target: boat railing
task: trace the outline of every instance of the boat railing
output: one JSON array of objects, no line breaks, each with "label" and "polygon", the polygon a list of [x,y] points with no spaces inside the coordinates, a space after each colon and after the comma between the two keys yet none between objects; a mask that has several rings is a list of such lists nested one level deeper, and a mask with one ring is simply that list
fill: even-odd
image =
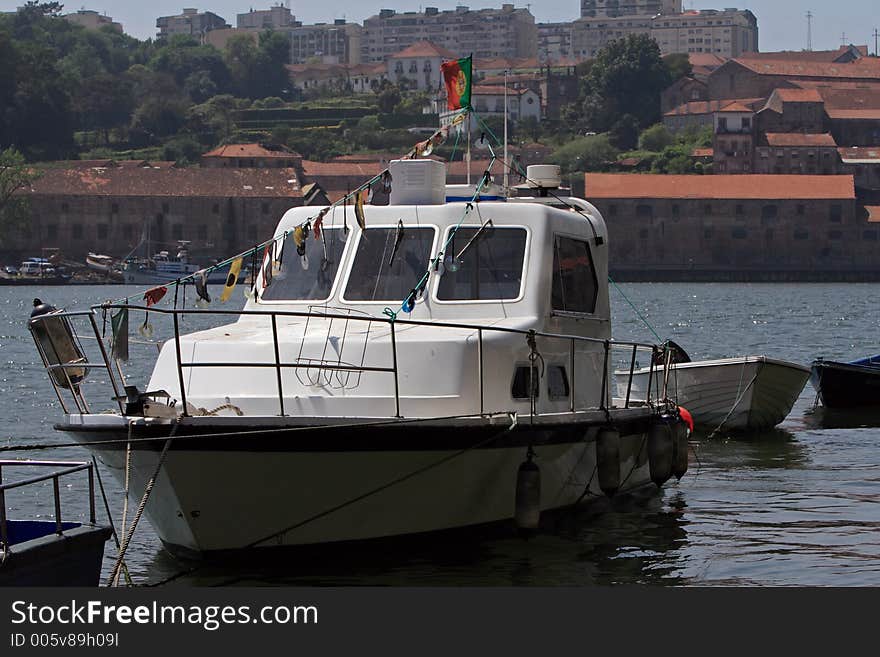
[{"label": "boat railing", "polygon": [[[673,403],[668,399],[669,361],[663,357],[663,347],[652,344],[555,333],[528,329],[449,322],[380,317],[324,307],[307,311],[183,309],[158,308],[124,304],[104,304],[85,311],[56,313],[33,318],[32,323],[53,317],[80,317],[92,314],[88,323],[100,348],[102,363],[50,363],[41,349],[47,371],[80,367],[99,367],[107,371],[120,414],[124,414],[122,390],[128,389],[118,360],[112,364],[94,316],[99,311],[106,313],[122,309],[171,316],[176,370],[180,392],[180,416],[193,414],[186,398],[194,396],[187,389],[185,371],[200,368],[256,368],[274,370],[279,416],[286,416],[283,371],[294,370],[301,385],[324,385],[335,376],[340,388],[348,388],[350,375],[358,382],[363,373],[386,373],[393,382],[394,418],[401,418],[400,372],[398,330],[403,327],[429,327],[435,329],[469,331],[476,336],[475,382],[479,392],[478,406],[474,405],[474,414],[484,415],[497,410],[487,409],[484,364],[484,340],[488,334],[520,335],[530,350],[529,361],[536,355],[539,359],[538,340],[567,342],[568,363],[569,412],[611,409],[614,396],[613,358],[625,359],[630,378],[625,393],[619,390],[619,403],[626,409],[636,405],[667,408]],[[181,344],[181,318],[186,316],[243,317],[263,317],[270,323],[274,356],[270,362],[235,361],[231,360],[192,362],[183,362]],[[344,362],[339,349],[339,358],[306,357],[301,344],[298,357],[290,363],[282,360],[279,339],[279,319],[303,319],[306,323],[322,320],[329,323],[326,337],[329,341],[332,323],[336,322],[347,335],[349,323],[360,322],[366,324],[359,362]],[[604,358],[601,383],[602,399],[599,406],[582,407],[577,404],[575,391],[579,378],[576,354],[587,345],[598,346]],[[385,365],[365,364],[366,345],[374,325],[383,325],[390,340],[390,362]],[[65,401],[64,394],[71,394],[78,413],[90,413],[89,407],[78,385],[60,386],[49,375],[65,413],[69,414],[71,408]],[[633,373],[638,367],[639,354],[647,355],[651,364],[646,396],[636,400],[632,394]],[[530,379],[531,414],[537,416],[535,387]]]},{"label": "boat railing", "polygon": [[[60,536],[64,531],[60,490],[60,478],[86,470],[88,474],[89,502],[89,523],[94,524],[96,520],[94,475],[93,464],[88,462],[41,461],[37,460],[0,460],[0,548],[5,556],[9,551],[9,532],[6,502],[7,492],[13,490],[51,480],[53,485],[54,505],[55,533]],[[4,475],[7,468],[56,468],[50,472],[30,477],[4,482]]]}]

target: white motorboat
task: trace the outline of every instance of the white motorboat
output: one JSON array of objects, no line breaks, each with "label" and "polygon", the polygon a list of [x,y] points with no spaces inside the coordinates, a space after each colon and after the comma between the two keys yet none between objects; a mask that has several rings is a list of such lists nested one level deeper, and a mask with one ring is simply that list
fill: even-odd
[{"label": "white motorboat", "polygon": [[[131,258],[127,259],[123,267],[123,275],[125,283],[136,285],[162,285],[183,278],[188,278],[187,282],[192,282],[191,276],[204,267],[189,261],[188,242],[181,241],[175,255],[171,255],[168,250],[161,250],[148,259],[141,259]],[[221,269],[212,269],[208,275],[208,283],[224,283],[228,275],[229,267]]]},{"label": "white motorboat", "polygon": [[[59,311],[32,318],[30,326],[66,415],[57,427],[87,445],[123,482],[128,445],[131,458],[131,498],[137,502],[152,476],[157,475],[145,512],[164,544],[173,550],[197,553],[390,537],[520,519],[520,525],[533,525],[536,513],[665,482],[687,470],[687,432],[664,393],[634,405],[612,400],[611,364],[615,351],[653,353],[655,346],[611,341],[607,231],[600,213],[586,201],[547,193],[495,202],[445,202],[444,164],[430,160],[393,161],[390,205],[363,207],[362,222],[343,206],[291,208],[274,233],[276,262],[260,267],[255,291],[241,311],[215,316],[236,321],[188,334],[180,333],[178,317],[196,312],[201,322],[215,310],[150,309],[175,321],[173,337],[163,344],[145,391],[126,381],[104,351],[88,363],[104,362],[118,405],[115,412],[96,412],[86,398],[82,354],[71,347],[61,357],[56,346],[69,343],[58,323],[86,318],[96,333],[95,313],[124,307],[106,304],[81,313]],[[75,381],[62,375],[70,368],[78,375]],[[533,485],[540,472],[540,496]]]},{"label": "white motorboat", "polygon": [[[672,363],[668,372],[668,387],[670,395],[691,413],[695,425],[708,429],[759,430],[772,428],[785,419],[809,379],[810,369],[801,365],[760,355],[752,355],[721,359]],[[637,400],[644,398],[648,388],[663,385],[662,376],[655,367],[649,366],[634,370],[630,378],[630,371],[615,371],[619,395]]]}]

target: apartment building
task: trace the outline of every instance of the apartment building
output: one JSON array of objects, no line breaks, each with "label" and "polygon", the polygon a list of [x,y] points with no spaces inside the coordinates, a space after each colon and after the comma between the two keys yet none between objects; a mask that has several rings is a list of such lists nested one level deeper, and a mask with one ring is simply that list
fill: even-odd
[{"label": "apartment building", "polygon": [[583,59],[595,56],[598,51],[614,40],[637,34],[649,35],[657,42],[663,55],[675,53],[709,53],[722,58],[737,57],[744,53],[758,51],[758,35],[757,18],[748,10],[727,9],[691,11],[677,14],[633,15],[623,15],[581,18],[572,24],[571,48],[573,58]]},{"label": "apartment building", "polygon": [[581,0],[581,17],[591,18],[596,17],[614,17],[628,15],[648,15],[681,13],[682,7],[682,0]]},{"label": "apartment building", "polygon": [[237,20],[236,27],[240,29],[273,30],[281,29],[294,25],[294,18],[290,9],[284,6],[274,6],[266,10],[257,10],[251,9],[248,13],[237,14]]},{"label": "apartment building", "polygon": [[118,32],[123,33],[123,26],[119,23],[114,21],[111,17],[104,15],[92,10],[81,9],[75,13],[64,15],[63,18],[71,23],[79,25],[91,30],[97,30],[103,27],[108,26]]},{"label": "apartment building", "polygon": [[220,16],[211,12],[200,12],[195,8],[184,8],[182,13],[178,15],[161,17],[157,18],[156,25],[158,29],[157,38],[165,39],[173,35],[182,34],[196,37],[205,43],[207,33],[213,30],[230,28],[231,26]]},{"label": "apartment building", "polygon": [[486,9],[472,10],[466,6],[459,6],[452,10],[442,11],[435,7],[426,7],[423,12],[398,12],[392,9],[385,9],[364,21],[361,47],[362,63],[377,63],[386,61],[389,56],[421,41],[430,41],[441,47],[463,55],[471,54],[476,58],[533,58],[537,56],[538,35],[534,17],[527,8],[516,8],[513,4],[505,4],[499,9]]},{"label": "apartment building", "polygon": [[362,26],[354,23],[348,23],[343,19],[338,19],[331,23],[320,23],[309,25],[303,25],[298,22],[286,31],[289,35],[291,48],[291,64],[303,64],[318,61],[324,64],[335,64],[356,65],[361,62]]}]

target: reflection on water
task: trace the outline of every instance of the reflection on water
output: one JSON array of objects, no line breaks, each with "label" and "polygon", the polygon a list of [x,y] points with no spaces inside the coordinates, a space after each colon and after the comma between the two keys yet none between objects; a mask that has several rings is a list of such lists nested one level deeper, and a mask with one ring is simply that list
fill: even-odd
[{"label": "reflection on water", "polygon": [[[138,528],[127,561],[136,583],[158,582],[197,567],[174,581],[178,585],[576,585],[632,583],[655,585],[805,585],[880,586],[880,412],[812,410],[815,393],[808,385],[783,424],[768,433],[693,435],[689,471],[680,482],[670,481],[661,493],[648,487],[639,495],[597,503],[545,518],[545,530],[528,540],[516,537],[509,527],[483,532],[304,551],[215,563],[182,562],[165,552],[145,520]],[[674,339],[696,360],[758,353],[808,365],[817,354],[845,361],[876,351],[867,341],[874,333],[876,285],[629,284],[621,288],[662,337]],[[45,443],[60,440],[52,428],[60,413],[25,326],[35,292],[29,288],[6,287],[0,290],[0,444]],[[49,301],[58,306],[79,306],[136,292],[133,288],[74,287],[52,289]],[[616,339],[650,341],[649,332],[615,290],[612,295]],[[14,454],[51,459],[87,459],[88,453],[79,448]],[[16,498],[15,513],[42,514],[51,504],[51,488],[45,501]],[[121,515],[121,489],[106,471],[103,475],[116,519]],[[65,490],[65,516],[85,518],[86,497],[69,501]],[[104,577],[110,572],[115,554],[111,541],[106,549]],[[150,368],[129,364],[128,373],[145,375]],[[74,482],[73,495],[85,484]]]}]

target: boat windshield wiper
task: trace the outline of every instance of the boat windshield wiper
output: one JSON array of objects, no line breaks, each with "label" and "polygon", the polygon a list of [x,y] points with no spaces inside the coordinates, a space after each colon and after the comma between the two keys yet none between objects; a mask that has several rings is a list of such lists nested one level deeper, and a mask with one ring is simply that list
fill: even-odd
[{"label": "boat windshield wiper", "polygon": [[391,254],[388,261],[388,266],[391,267],[396,254],[402,241],[404,232],[404,226],[402,220],[403,219],[399,219],[395,234],[395,239]]},{"label": "boat windshield wiper", "polygon": [[464,254],[470,247],[483,233],[487,227],[493,226],[491,218],[489,219],[484,223],[483,223],[474,236],[470,239],[456,256],[454,260],[460,260]]}]

